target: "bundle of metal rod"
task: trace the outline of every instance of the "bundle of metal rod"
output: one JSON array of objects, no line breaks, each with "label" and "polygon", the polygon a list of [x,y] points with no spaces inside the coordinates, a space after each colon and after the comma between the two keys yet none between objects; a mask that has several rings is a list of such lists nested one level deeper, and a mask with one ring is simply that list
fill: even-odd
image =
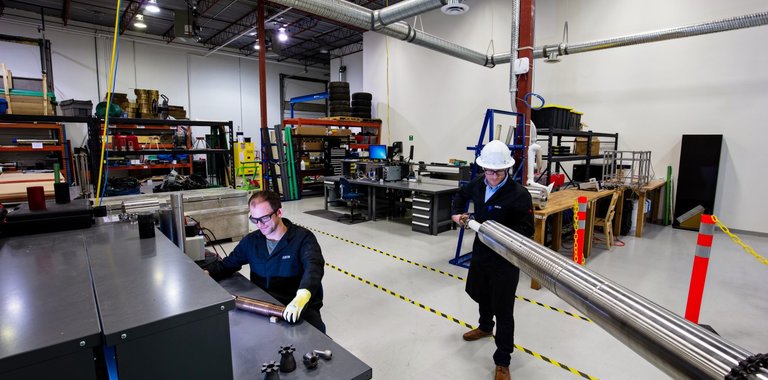
[{"label": "bundle of metal rod", "polygon": [[283,318],[284,306],[277,305],[267,302],[261,301],[247,297],[239,296],[235,296],[235,302],[236,308],[265,316]]},{"label": "bundle of metal rod", "polygon": [[[696,325],[610,280],[562,257],[557,253],[494,221],[487,221],[481,224],[470,220],[469,227],[476,231],[481,241],[536,280],[559,297],[584,313],[603,329],[673,378],[706,379],[723,379],[731,370],[753,354]],[[748,378],[768,380],[768,370],[756,367],[756,371]]]}]

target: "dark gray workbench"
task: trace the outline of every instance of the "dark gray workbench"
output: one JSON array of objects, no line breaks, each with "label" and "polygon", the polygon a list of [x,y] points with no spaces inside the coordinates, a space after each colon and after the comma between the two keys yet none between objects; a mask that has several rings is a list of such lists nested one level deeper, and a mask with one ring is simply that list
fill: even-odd
[{"label": "dark gray workbench", "polygon": [[[323,379],[334,380],[353,379],[372,379],[372,369],[327,336],[305,322],[301,321],[293,326],[282,320],[275,324],[269,322],[268,317],[235,309],[230,312],[232,355],[235,379],[259,379],[262,364],[271,361],[280,362],[279,351],[281,345],[292,345],[297,349],[294,353],[298,368],[292,373],[280,373],[280,379]],[[243,276],[237,274],[218,283],[231,294],[244,296],[276,304],[281,304],[264,291],[253,284]],[[314,349],[330,349],[334,355],[331,361],[321,360],[315,370],[307,370],[302,363],[302,356]]]},{"label": "dark gray workbench", "polygon": [[232,369],[229,365],[229,327],[227,311],[235,308],[232,297],[201,271],[199,267],[157,230],[155,238],[139,239],[137,224],[112,223],[87,230],[86,243],[106,346],[115,346],[120,379],[171,378],[179,379],[204,378],[230,378]]},{"label": "dark gray workbench", "polygon": [[[431,206],[429,212],[432,222],[429,227],[429,233],[437,236],[440,225],[451,224],[450,215],[447,219],[442,217],[446,209],[450,210],[450,203],[449,198],[460,189],[455,181],[446,181],[442,183],[432,181],[428,182],[396,181],[377,181],[354,179],[350,179],[349,183],[367,188],[368,220],[376,220],[376,204],[377,202],[376,189],[379,188],[403,191],[408,191],[423,194],[431,199]],[[338,183],[340,176],[326,176],[324,182],[326,185]],[[324,185],[324,197],[325,209],[328,210],[328,187]]]},{"label": "dark gray workbench", "polygon": [[92,288],[85,246],[85,238],[80,233],[61,232],[39,235],[8,238],[0,240],[0,379],[66,378],[71,379],[96,379],[93,357],[93,349],[100,344],[100,331],[97,307]]}]

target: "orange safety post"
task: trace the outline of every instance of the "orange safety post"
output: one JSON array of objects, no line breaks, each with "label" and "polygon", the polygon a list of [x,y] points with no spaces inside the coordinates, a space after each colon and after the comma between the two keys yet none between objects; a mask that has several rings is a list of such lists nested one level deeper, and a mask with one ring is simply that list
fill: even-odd
[{"label": "orange safety post", "polygon": [[706,276],[711,250],[714,228],[715,224],[712,215],[702,214],[695,253],[685,314],[685,318],[690,321],[698,324],[700,309],[705,283]]},{"label": "orange safety post", "polygon": [[578,199],[578,209],[577,216],[578,222],[577,226],[576,241],[573,248],[573,261],[581,265],[585,265],[584,252],[585,225],[586,219],[587,197],[581,196]]}]

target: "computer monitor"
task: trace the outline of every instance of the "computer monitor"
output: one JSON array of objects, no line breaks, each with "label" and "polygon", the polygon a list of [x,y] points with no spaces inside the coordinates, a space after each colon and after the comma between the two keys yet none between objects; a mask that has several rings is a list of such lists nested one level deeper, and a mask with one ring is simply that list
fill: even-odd
[{"label": "computer monitor", "polygon": [[387,149],[386,145],[370,145],[369,148],[369,159],[376,160],[386,160],[387,158]]}]

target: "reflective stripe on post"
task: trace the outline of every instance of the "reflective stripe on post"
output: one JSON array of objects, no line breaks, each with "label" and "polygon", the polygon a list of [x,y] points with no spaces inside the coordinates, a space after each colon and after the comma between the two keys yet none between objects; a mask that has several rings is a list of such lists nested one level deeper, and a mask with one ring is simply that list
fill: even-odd
[{"label": "reflective stripe on post", "polygon": [[578,199],[578,211],[577,215],[578,219],[577,244],[574,244],[573,261],[581,265],[585,265],[584,254],[584,247],[585,227],[586,215],[587,201],[587,197],[581,196]]},{"label": "reflective stripe on post", "polygon": [[701,218],[700,229],[698,234],[688,296],[687,304],[685,314],[685,318],[694,323],[698,323],[706,276],[711,251],[714,229],[714,222],[711,215],[702,214]]}]

